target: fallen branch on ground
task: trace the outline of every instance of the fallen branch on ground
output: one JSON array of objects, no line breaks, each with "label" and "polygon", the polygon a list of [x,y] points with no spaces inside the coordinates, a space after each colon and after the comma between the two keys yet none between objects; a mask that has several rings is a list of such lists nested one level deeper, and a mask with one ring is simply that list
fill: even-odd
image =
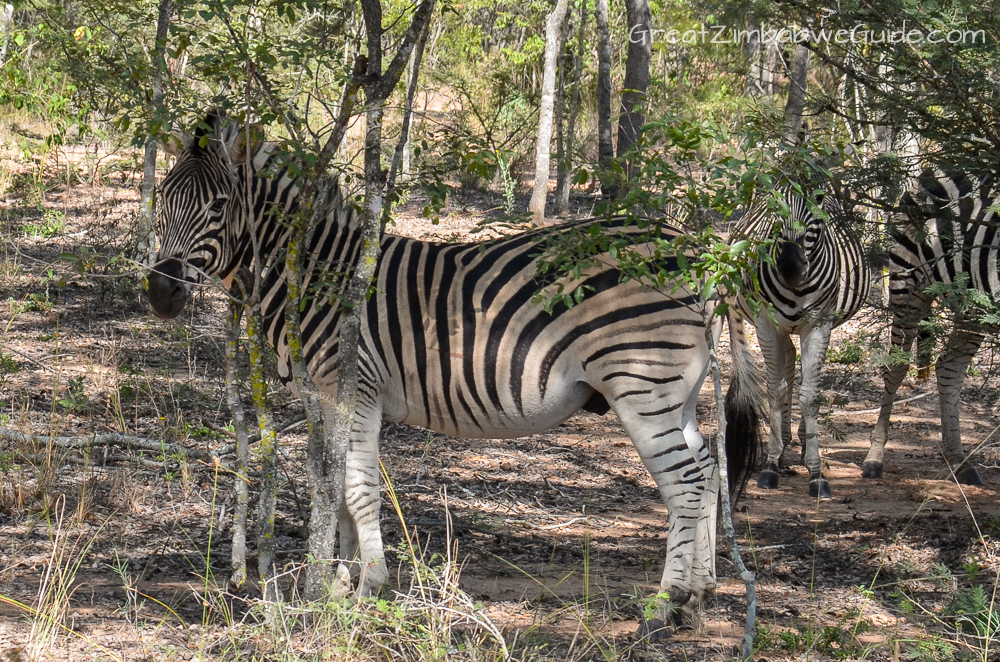
[{"label": "fallen branch on ground", "polygon": [[[75,437],[65,436],[53,436],[25,433],[0,426],[0,438],[16,443],[37,443],[43,445],[51,444],[62,448],[81,449],[96,447],[119,447],[135,450],[157,452],[172,456],[181,456],[187,459],[201,460],[212,463],[215,458],[225,457],[235,452],[235,444],[228,444],[220,448],[215,452],[189,448],[173,443],[161,442],[146,438],[142,438],[117,432],[112,432]],[[305,420],[305,414],[298,414],[287,420],[275,429],[276,433],[289,429]],[[258,436],[249,441],[260,441]]]},{"label": "fallen branch on ground", "polygon": [[44,445],[51,444],[58,447],[75,449],[95,447],[122,447],[133,450],[142,450],[182,456],[186,458],[213,461],[214,454],[202,450],[186,448],[177,444],[155,441],[114,432],[77,437],[39,435],[35,434],[27,434],[0,426],[0,437],[15,443],[36,443]]}]

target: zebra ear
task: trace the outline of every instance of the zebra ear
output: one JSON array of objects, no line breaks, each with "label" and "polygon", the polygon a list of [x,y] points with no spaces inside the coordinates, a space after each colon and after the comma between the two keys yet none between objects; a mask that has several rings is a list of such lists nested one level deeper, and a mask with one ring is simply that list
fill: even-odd
[{"label": "zebra ear", "polygon": [[159,147],[166,153],[177,158],[184,151],[191,141],[191,137],[186,134],[178,134],[172,133],[158,139]]},{"label": "zebra ear", "polygon": [[259,149],[263,141],[264,131],[261,125],[257,124],[251,124],[248,131],[244,128],[238,134],[231,148],[230,156],[233,164],[242,164],[247,160],[248,156],[252,157]]}]

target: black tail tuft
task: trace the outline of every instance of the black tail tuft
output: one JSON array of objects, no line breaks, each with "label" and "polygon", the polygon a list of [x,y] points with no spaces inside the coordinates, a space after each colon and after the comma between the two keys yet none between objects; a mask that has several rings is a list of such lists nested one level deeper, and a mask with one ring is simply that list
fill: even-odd
[{"label": "black tail tuft", "polygon": [[746,385],[742,383],[734,376],[725,400],[726,425],[726,437],[725,441],[728,464],[729,486],[732,503],[738,501],[758,461],[758,451],[762,442],[760,430],[762,415],[758,403],[754,403],[746,392]]},{"label": "black tail tuft", "polygon": [[725,439],[731,500],[734,503],[739,500],[752,473],[756,467],[759,450],[762,444],[761,425],[763,414],[762,406],[763,396],[758,373],[747,346],[741,317],[736,312],[729,317],[733,371],[725,401],[726,435]]}]

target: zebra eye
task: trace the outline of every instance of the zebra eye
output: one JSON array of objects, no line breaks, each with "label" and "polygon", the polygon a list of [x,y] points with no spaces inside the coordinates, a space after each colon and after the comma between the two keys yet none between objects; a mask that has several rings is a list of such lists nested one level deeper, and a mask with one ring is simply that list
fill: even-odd
[{"label": "zebra eye", "polygon": [[228,202],[228,198],[217,198],[212,204],[209,209],[209,213],[213,215],[220,215],[224,212]]}]

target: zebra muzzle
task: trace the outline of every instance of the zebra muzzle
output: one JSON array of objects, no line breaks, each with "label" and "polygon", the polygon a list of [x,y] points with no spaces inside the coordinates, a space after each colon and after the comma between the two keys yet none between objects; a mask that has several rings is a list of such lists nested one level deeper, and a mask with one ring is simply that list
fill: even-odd
[{"label": "zebra muzzle", "polygon": [[169,258],[154,265],[146,279],[146,297],[154,314],[163,319],[174,319],[183,310],[188,300],[190,287],[184,278],[183,262],[175,258]]},{"label": "zebra muzzle", "polygon": [[786,241],[781,244],[775,263],[779,276],[785,285],[791,288],[795,288],[803,282],[808,270],[808,262],[804,248],[800,242]]}]

